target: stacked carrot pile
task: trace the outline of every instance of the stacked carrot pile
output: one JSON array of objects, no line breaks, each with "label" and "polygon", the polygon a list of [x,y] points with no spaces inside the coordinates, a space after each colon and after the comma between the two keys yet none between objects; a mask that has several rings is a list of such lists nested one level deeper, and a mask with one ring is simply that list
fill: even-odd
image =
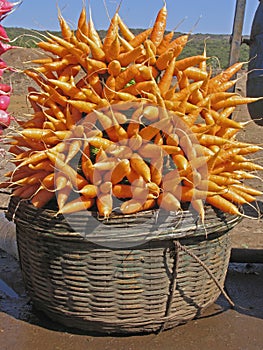
[{"label": "stacked carrot pile", "polygon": [[44,56],[31,62],[36,66],[24,72],[38,85],[39,89],[30,88],[28,95],[33,111],[32,118],[20,123],[21,129],[10,141],[10,151],[14,156],[15,170],[7,174],[8,180],[1,186],[10,186],[14,196],[29,200],[37,207],[43,207],[55,199],[61,214],[88,209],[97,211],[100,216],[108,218],[115,208],[126,214],[159,207],[171,211],[179,211],[184,203],[191,203],[203,220],[205,202],[232,214],[239,214],[238,205],[252,202],[261,192],[243,183],[245,179],[256,176],[255,172],[263,169],[248,157],[262,148],[256,145],[237,141],[236,134],[246,126],[230,118],[237,105],[255,102],[256,98],[246,98],[228,91],[237,82],[231,79],[243,66],[243,62],[237,63],[216,75],[212,72],[205,50],[202,54],[182,59],[178,57],[188,42],[189,35],[174,36],[173,32],[165,33],[167,9],[165,4],[160,10],[152,27],[136,35],[131,32],[120,17],[118,9],[112,18],[104,40],[100,38],[94,26],[91,15],[87,18],[85,6],[81,11],[77,28],[74,32],[59,12],[58,17],[61,27],[62,37],[47,33],[46,40],[37,43]]}]

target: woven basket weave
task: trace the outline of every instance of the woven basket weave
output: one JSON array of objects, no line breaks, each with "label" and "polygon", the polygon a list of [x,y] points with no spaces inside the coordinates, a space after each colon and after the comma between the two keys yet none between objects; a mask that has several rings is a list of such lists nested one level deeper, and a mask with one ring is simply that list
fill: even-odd
[{"label": "woven basket weave", "polygon": [[[154,332],[170,328],[188,321],[198,316],[202,310],[214,302],[222,292],[230,256],[230,244],[229,231],[240,221],[240,217],[227,215],[210,207],[206,208],[206,227],[197,223],[190,211],[185,211],[179,215],[174,213],[163,214],[166,221],[159,230],[153,233],[149,239],[139,246],[113,249],[91,241],[72,228],[63,217],[56,217],[54,211],[47,209],[37,209],[25,201],[21,202],[14,198],[10,201],[7,217],[15,220],[17,229],[17,238],[22,271],[27,289],[35,306],[46,313],[50,318],[66,326],[101,333],[123,333],[128,334],[146,332]],[[139,235],[151,218],[157,215],[162,218],[162,212],[155,210],[135,215],[116,217],[107,221],[114,229],[106,234],[112,234],[112,239],[116,240],[116,234],[123,235],[123,230],[119,227],[126,227],[126,237]],[[82,232],[85,223],[79,212],[73,220]],[[184,226],[176,229],[176,225],[184,216]],[[136,223],[140,222],[141,230],[135,231]]]}]

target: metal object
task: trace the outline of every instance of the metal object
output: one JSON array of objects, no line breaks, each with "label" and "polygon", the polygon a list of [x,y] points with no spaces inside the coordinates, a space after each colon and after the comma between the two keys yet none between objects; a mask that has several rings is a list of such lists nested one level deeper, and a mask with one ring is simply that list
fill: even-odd
[{"label": "metal object", "polygon": [[[250,38],[249,45],[249,57],[247,85],[247,96],[252,97],[259,97],[263,96],[263,1],[261,0],[255,14],[252,25]],[[256,124],[263,126],[263,100],[259,100],[259,101],[249,104],[248,107],[249,114]]]}]

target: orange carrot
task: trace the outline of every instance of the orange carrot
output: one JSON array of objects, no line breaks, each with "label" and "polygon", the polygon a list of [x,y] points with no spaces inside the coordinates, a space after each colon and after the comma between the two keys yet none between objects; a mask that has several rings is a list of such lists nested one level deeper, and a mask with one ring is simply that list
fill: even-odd
[{"label": "orange carrot", "polygon": [[179,70],[183,71],[187,68],[191,66],[194,66],[200,63],[201,62],[205,61],[209,58],[202,56],[204,55],[195,55],[197,56],[192,56],[184,58],[180,60],[176,61],[175,68]]},{"label": "orange carrot", "polygon": [[155,47],[153,42],[149,39],[146,39],[144,43],[145,51],[145,59],[144,59],[147,64],[151,65],[151,66],[155,64],[156,60],[156,47]]},{"label": "orange carrot", "polygon": [[166,4],[164,0],[164,5],[159,11],[155,20],[152,31],[150,37],[151,40],[157,48],[159,46],[163,38],[164,33],[166,28],[167,12]]},{"label": "orange carrot", "polygon": [[96,30],[93,22],[91,10],[91,7],[89,7],[89,14],[88,31],[88,36],[91,41],[99,48],[102,48],[103,46],[103,45],[98,32]]},{"label": "orange carrot", "polygon": [[113,206],[113,202],[112,195],[109,193],[100,193],[96,199],[96,203],[99,215],[103,217],[104,219],[109,218],[109,217],[112,212]]},{"label": "orange carrot", "polygon": [[57,215],[62,214],[62,215],[71,214],[75,212],[83,211],[89,209],[94,205],[95,201],[94,199],[86,198],[83,196],[78,196],[77,198],[66,203],[63,207],[58,209]]},{"label": "orange carrot", "polygon": [[83,6],[78,20],[76,32],[76,36],[78,40],[86,43],[86,39],[85,39],[89,34],[89,27],[87,23],[86,10],[85,6]]},{"label": "orange carrot", "polygon": [[114,77],[116,77],[120,75],[121,71],[121,67],[120,63],[117,59],[115,60],[111,60],[113,61],[109,62],[108,67],[108,73]]},{"label": "orange carrot", "polygon": [[157,201],[157,205],[158,203],[159,207],[164,209],[168,211],[173,211],[177,212],[178,211],[181,209],[181,204],[180,202],[172,193],[168,192],[162,192],[158,198]]},{"label": "orange carrot", "polygon": [[133,46],[135,48],[140,47],[141,44],[148,38],[152,31],[152,28],[149,28],[145,30],[136,35],[133,39],[129,41],[129,44]]},{"label": "orange carrot", "polygon": [[140,200],[132,198],[132,199],[126,201],[122,203],[120,209],[123,214],[133,214],[141,211],[148,210],[149,210],[155,207],[156,203],[157,202],[153,199],[146,200],[143,204]]},{"label": "orange carrot", "polygon": [[165,94],[169,89],[171,85],[173,79],[174,71],[176,63],[176,59],[174,57],[170,62],[160,80],[158,84],[159,89],[162,96],[166,95]]},{"label": "orange carrot", "polygon": [[141,175],[146,182],[150,182],[151,180],[151,174],[149,166],[147,164],[139,154],[134,153],[131,157],[130,160],[130,164],[132,169],[140,175]]},{"label": "orange carrot", "polygon": [[[106,59],[109,63],[111,61],[111,57],[109,55],[110,49],[112,44],[116,38],[118,39],[117,33],[118,31],[118,20],[117,11],[114,16],[112,18],[110,22],[110,24],[107,30],[103,43],[103,50],[105,54],[106,58]],[[117,58],[118,57],[114,57],[113,59]]]},{"label": "orange carrot", "polygon": [[173,59],[174,55],[174,51],[172,50],[167,50],[158,57],[156,61],[156,67],[161,71],[167,68],[168,65],[171,60]]},{"label": "orange carrot", "polygon": [[54,193],[51,191],[45,189],[41,189],[31,198],[31,202],[35,207],[40,208],[41,208],[45,205],[54,197]]},{"label": "orange carrot", "polygon": [[135,37],[134,35],[126,25],[123,21],[119,14],[117,12],[118,24],[118,25],[122,35],[126,41],[127,39],[128,43],[130,41]]},{"label": "orange carrot", "polygon": [[162,40],[160,44],[158,45],[157,50],[157,54],[160,55],[166,51],[169,44],[173,38],[174,34],[174,31],[173,30],[168,33],[169,34],[164,35]]},{"label": "orange carrot", "polygon": [[121,159],[113,169],[111,175],[111,181],[114,186],[116,184],[123,180],[123,178],[129,174],[131,169],[130,168],[130,161],[127,159]]},{"label": "orange carrot", "polygon": [[113,191],[113,195],[118,198],[124,198],[122,199],[132,198],[132,187],[130,186],[132,185],[119,183],[114,185],[112,191]]}]

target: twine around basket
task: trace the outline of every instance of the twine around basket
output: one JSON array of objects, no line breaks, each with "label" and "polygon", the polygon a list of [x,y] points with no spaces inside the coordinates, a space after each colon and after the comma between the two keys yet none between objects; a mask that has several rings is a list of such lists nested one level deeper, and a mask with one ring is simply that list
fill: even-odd
[{"label": "twine around basket", "polygon": [[[231,245],[228,232],[240,221],[240,217],[224,214],[209,206],[206,210],[206,222],[204,227],[197,223],[191,212],[181,213],[186,221],[180,229],[177,222],[183,219],[174,213],[165,214],[158,212],[159,215],[165,215],[166,219],[158,233],[138,246],[111,248],[100,243],[88,240],[88,236],[75,231],[63,217],[56,217],[55,212],[48,209],[37,209],[27,202],[20,202],[14,198],[10,203],[7,216],[10,220],[13,216],[16,223],[18,246],[22,271],[29,294],[34,304],[51,318],[67,326],[102,333],[122,333],[127,334],[145,332],[157,332],[186,322],[200,315],[201,311],[216,300],[221,292],[231,301],[224,292],[223,287],[229,261]],[[133,228],[139,220],[142,231],[143,227],[142,221],[152,216],[156,220],[156,211],[150,211],[136,215],[108,220],[107,225],[123,226],[128,224]],[[76,220],[80,229],[85,224],[81,222],[81,213],[77,213]],[[123,231],[118,228],[111,231],[115,242],[117,231],[122,237]],[[132,228],[131,235],[136,235]]]}]

